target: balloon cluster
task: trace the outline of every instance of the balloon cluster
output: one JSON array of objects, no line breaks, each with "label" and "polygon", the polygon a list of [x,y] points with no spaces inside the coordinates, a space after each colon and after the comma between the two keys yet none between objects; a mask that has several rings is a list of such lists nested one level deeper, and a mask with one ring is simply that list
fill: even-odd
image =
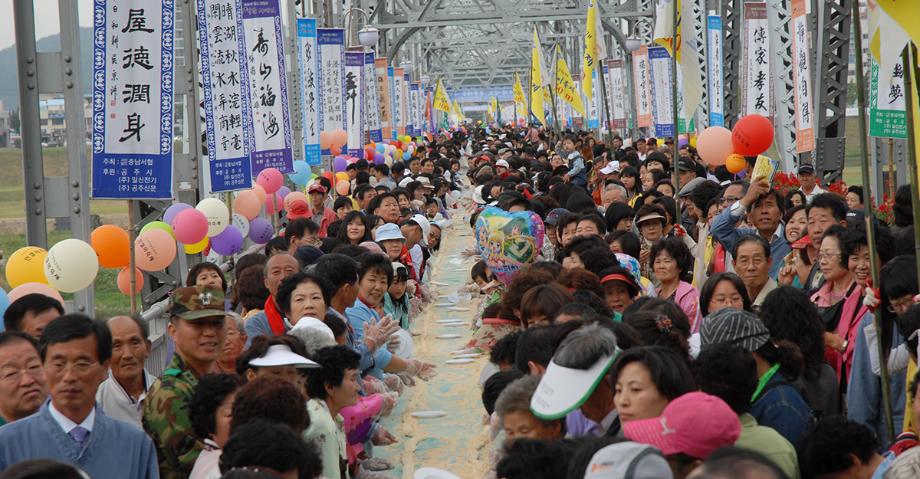
[{"label": "balloon cluster", "polygon": [[342,129],[337,129],[330,132],[322,131],[319,136],[321,150],[329,150],[332,155],[336,156],[342,154],[342,148],[347,144],[347,132]]},{"label": "balloon cluster", "polygon": [[710,127],[703,130],[698,137],[696,147],[701,159],[710,165],[717,166],[724,165],[729,172],[735,174],[739,173],[746,169],[747,165],[746,157],[755,157],[763,153],[771,146],[774,136],[773,126],[769,119],[757,114],[751,114],[739,119],[731,131],[723,127]]}]

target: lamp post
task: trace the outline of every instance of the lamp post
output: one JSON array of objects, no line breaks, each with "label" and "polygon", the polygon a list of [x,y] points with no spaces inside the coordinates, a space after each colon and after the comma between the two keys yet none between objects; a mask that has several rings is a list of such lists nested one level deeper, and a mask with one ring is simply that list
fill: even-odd
[{"label": "lamp post", "polygon": [[[360,45],[363,49],[369,47],[374,47],[377,43],[379,39],[379,30],[366,24],[369,18],[369,14],[362,9],[355,7],[351,7],[345,14],[343,19],[344,27],[346,31],[346,48],[352,48]],[[359,13],[364,16],[365,26],[356,32],[354,32],[354,22],[352,17],[355,13]],[[353,39],[357,36],[358,45],[355,45]]]}]

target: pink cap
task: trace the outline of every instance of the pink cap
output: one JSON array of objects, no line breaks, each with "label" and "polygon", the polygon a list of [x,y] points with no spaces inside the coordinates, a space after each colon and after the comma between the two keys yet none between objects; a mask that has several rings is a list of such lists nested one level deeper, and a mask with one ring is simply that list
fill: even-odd
[{"label": "pink cap", "polygon": [[701,392],[690,392],[675,399],[666,406],[660,416],[655,418],[629,421],[624,424],[624,435],[631,440],[656,447],[666,456],[682,453],[695,458],[704,459],[718,448],[733,445],[740,436],[741,426],[737,416],[726,403],[717,397]]}]

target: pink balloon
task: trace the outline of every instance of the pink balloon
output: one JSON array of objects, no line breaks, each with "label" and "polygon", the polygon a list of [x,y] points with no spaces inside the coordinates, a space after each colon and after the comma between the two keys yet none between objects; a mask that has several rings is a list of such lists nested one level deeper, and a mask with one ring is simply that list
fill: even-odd
[{"label": "pink balloon", "polygon": [[172,225],[175,234],[176,240],[184,244],[195,244],[199,242],[207,236],[208,228],[208,221],[206,216],[199,210],[193,208],[184,210],[178,213],[174,219]]},{"label": "pink balloon", "polygon": [[[159,229],[150,229],[137,237],[134,244],[135,252],[136,267],[141,270],[150,272],[163,270],[172,263],[176,256],[177,252],[176,240],[166,231]],[[185,211],[198,211],[193,209]]]},{"label": "pink balloon", "polygon": [[295,203],[298,204],[302,203],[305,206],[309,206],[310,202],[309,198],[303,193],[299,191],[294,191],[286,195],[283,199],[283,206],[286,211],[290,211]]},{"label": "pink balloon", "polygon": [[45,284],[31,282],[33,283],[24,283],[11,290],[8,294],[9,302],[11,303],[28,294],[41,294],[55,299],[63,304],[64,300],[60,293],[50,286]]},{"label": "pink balloon", "polygon": [[[116,279],[117,287],[122,294],[129,295],[131,287],[130,284],[130,269],[127,267],[120,269]],[[144,280],[142,272],[136,268],[134,269],[135,277],[135,290],[134,294],[140,293],[144,284]]]},{"label": "pink balloon", "polygon": [[279,212],[283,209],[283,200],[280,194],[276,193],[273,195],[269,195],[266,199],[265,208],[266,214],[275,214]]},{"label": "pink balloon", "polygon": [[259,173],[255,182],[262,187],[269,194],[277,192],[283,186],[283,175],[277,168],[266,168]]},{"label": "pink balloon", "polygon": [[733,151],[732,136],[732,132],[724,127],[715,126],[704,129],[700,134],[697,140],[697,150],[701,159],[708,164],[714,166],[719,166],[724,165],[727,158]]}]

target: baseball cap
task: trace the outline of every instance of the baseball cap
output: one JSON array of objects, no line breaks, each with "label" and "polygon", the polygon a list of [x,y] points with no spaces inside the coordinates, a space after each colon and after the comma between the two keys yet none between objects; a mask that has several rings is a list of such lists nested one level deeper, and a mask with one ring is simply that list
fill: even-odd
[{"label": "baseball cap", "polygon": [[815,168],[812,164],[808,163],[804,163],[799,166],[797,170],[798,174],[815,174]]},{"label": "baseball cap", "polygon": [[738,346],[750,352],[754,352],[770,340],[770,332],[759,318],[753,313],[732,308],[724,308],[707,316],[703,322],[700,330],[701,342],[701,350],[705,350],[714,345],[726,343]]},{"label": "baseball cap", "polygon": [[308,193],[312,193],[317,192],[325,194],[327,191],[325,187],[321,184],[317,182],[314,182],[308,189]]},{"label": "baseball cap", "polygon": [[698,177],[691,180],[682,186],[678,194],[679,198],[690,196],[697,187],[701,184],[707,180],[703,178]]},{"label": "baseball cap", "polygon": [[602,285],[609,282],[617,282],[621,283],[627,287],[631,295],[634,296],[638,295],[640,288],[632,276],[616,273],[606,275],[599,280]]},{"label": "baseball cap", "polygon": [[406,188],[411,182],[416,181],[410,176],[408,176],[404,178],[398,183],[398,187],[402,188]]},{"label": "baseball cap", "polygon": [[496,167],[501,167],[510,168],[510,167],[509,163],[505,160],[498,160],[495,164]]},{"label": "baseball cap", "polygon": [[691,159],[682,157],[678,159],[677,166],[678,170],[685,171],[696,171],[695,163]]},{"label": "baseball cap", "polygon": [[619,354],[618,348],[610,355],[601,357],[588,369],[578,369],[561,366],[551,359],[548,367],[532,397],[530,407],[533,414],[540,419],[553,420],[561,418],[580,406],[589,398],[615,361]]},{"label": "baseball cap", "polygon": [[310,218],[310,211],[309,207],[305,201],[301,200],[296,200],[291,202],[287,209],[287,218],[291,220],[302,218]]},{"label": "baseball cap", "polygon": [[392,266],[394,272],[395,273],[393,274],[398,276],[398,270],[401,269],[406,270],[406,274],[408,275],[408,269],[403,263],[397,262],[392,262],[391,266]]},{"label": "baseball cap", "polygon": [[406,241],[406,238],[402,234],[398,225],[391,223],[387,223],[377,228],[374,239],[378,242],[388,240],[397,240]]},{"label": "baseball cap", "polygon": [[626,422],[623,427],[625,437],[636,442],[656,447],[665,457],[682,453],[695,458],[704,459],[718,448],[733,445],[741,434],[741,427],[738,417],[724,401],[717,397],[701,392],[689,392],[675,399],[666,406],[659,417]]},{"label": "baseball cap", "polygon": [[599,450],[591,457],[582,479],[672,479],[673,475],[667,461],[658,450],[648,445],[627,441],[607,445]]},{"label": "baseball cap", "polygon": [[249,361],[249,366],[262,367],[293,366],[297,368],[316,368],[321,367],[319,364],[304,357],[292,352],[289,346],[283,344],[271,345],[264,355]]},{"label": "baseball cap", "polygon": [[427,238],[430,232],[430,223],[427,218],[423,215],[419,214],[414,214],[410,219],[421,227],[422,231],[422,236],[420,241],[421,245],[427,247]]},{"label": "baseball cap", "polygon": [[619,165],[620,167],[619,161],[614,160],[607,163],[604,167],[599,170],[601,174],[611,174],[619,170]]},{"label": "baseball cap", "polygon": [[225,316],[224,303],[224,294],[221,290],[210,288],[203,286],[194,286],[190,287],[178,288],[174,291],[170,311],[171,315],[177,316],[181,319],[192,321],[205,318],[214,317],[221,317]]},{"label": "baseball cap", "polygon": [[566,208],[555,208],[548,213],[543,223],[553,226],[557,225],[558,222],[562,215],[570,212]]}]

